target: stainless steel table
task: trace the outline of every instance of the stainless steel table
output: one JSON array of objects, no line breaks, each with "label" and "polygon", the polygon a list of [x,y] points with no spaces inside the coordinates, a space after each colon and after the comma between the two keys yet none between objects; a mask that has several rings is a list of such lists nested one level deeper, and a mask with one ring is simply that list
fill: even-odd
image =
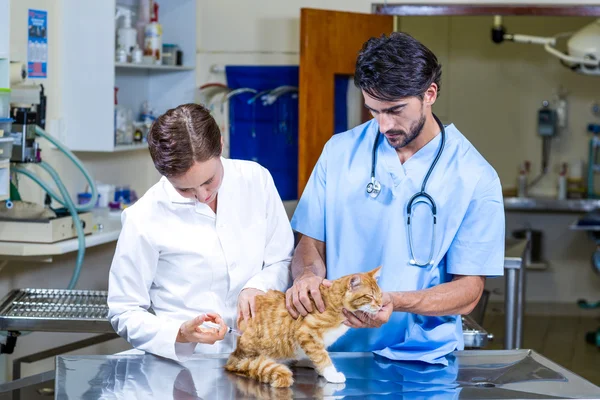
[{"label": "stainless steel table", "polygon": [[475,350],[458,352],[449,356],[447,366],[408,362],[395,362],[367,353],[332,353],[334,365],[347,377],[345,384],[331,384],[318,377],[313,369],[294,367],[295,384],[289,389],[278,389],[223,371],[227,355],[195,356],[183,364],[150,355],[74,356],[59,356],[56,360],[55,395],[57,400],[76,399],[216,399],[221,400],[236,399],[347,398],[357,399],[386,398],[501,399],[560,399],[575,398],[600,399],[600,388],[545,358],[531,350]]}]

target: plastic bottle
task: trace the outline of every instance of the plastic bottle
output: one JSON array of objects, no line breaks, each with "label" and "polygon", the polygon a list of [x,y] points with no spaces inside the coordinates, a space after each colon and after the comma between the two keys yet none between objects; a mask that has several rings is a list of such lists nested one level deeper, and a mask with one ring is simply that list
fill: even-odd
[{"label": "plastic bottle", "polygon": [[140,49],[145,49],[145,30],[146,26],[150,23],[150,13],[152,2],[152,0],[140,0],[138,8],[138,16],[136,24],[137,34],[137,41]]},{"label": "plastic bottle", "polygon": [[158,4],[154,2],[150,22],[145,29],[145,38],[144,55],[148,56],[152,56],[154,64],[162,64],[162,27],[158,21]]},{"label": "plastic bottle", "polygon": [[523,198],[527,197],[527,176],[526,172],[524,168],[521,168],[520,171],[518,178],[518,188],[517,195],[519,198]]},{"label": "plastic bottle", "polygon": [[557,195],[558,200],[566,200],[567,196],[567,179],[566,175],[567,171],[567,164],[563,162],[561,169],[558,179],[558,197]]},{"label": "plastic bottle", "polygon": [[117,11],[116,18],[117,20],[122,15],[124,19],[122,28],[118,29],[117,40],[118,47],[125,50],[125,51],[129,57],[133,49],[137,43],[137,33],[136,29],[132,27],[132,15],[134,14],[131,10],[121,7],[117,7]]},{"label": "plastic bottle", "polygon": [[519,172],[517,190],[517,196],[521,198],[527,197],[528,177],[530,170],[530,161],[524,161],[519,168]]}]

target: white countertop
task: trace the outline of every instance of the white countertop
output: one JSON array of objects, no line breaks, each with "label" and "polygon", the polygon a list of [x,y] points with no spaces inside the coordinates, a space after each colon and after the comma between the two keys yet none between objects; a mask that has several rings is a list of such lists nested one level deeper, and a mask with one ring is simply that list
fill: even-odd
[{"label": "white countertop", "polygon": [[[74,238],[53,243],[37,243],[0,241],[0,258],[5,257],[40,257],[57,255],[78,251],[78,239]],[[106,209],[94,209],[92,211],[94,222],[94,231],[90,234],[85,236],[86,248],[112,242],[117,240],[121,230],[121,226],[120,211],[115,212],[111,212]],[[102,229],[98,229],[101,225]]]}]

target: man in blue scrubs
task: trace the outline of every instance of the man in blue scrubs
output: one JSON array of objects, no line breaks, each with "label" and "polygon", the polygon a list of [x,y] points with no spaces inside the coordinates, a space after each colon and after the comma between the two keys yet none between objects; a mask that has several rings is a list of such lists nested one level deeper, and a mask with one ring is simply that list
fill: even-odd
[{"label": "man in blue scrubs", "polygon": [[[355,72],[355,84],[360,88],[373,119],[348,131],[333,136],[326,144],[302,195],[292,220],[292,226],[301,236],[292,264],[294,284],[286,293],[287,308],[292,316],[325,311],[318,287],[346,274],[368,271],[381,265],[380,285],[384,292],[384,307],[375,315],[346,313],[346,323],[351,329],[330,347],[329,351],[372,351],[389,359],[412,360],[446,364],[446,354],[464,347],[460,315],[470,313],[482,295],[486,277],[503,275],[505,224],[501,184],[495,170],[453,124],[446,125],[442,151],[441,127],[431,110],[440,92],[441,66],[433,53],[408,34],[395,33],[367,41],[358,56]],[[420,191],[424,180],[438,153],[439,157],[427,180],[425,190],[435,203],[436,223],[434,230],[432,210],[422,195],[411,207],[410,223],[414,253],[410,252],[407,223],[409,199]],[[382,188],[376,197],[366,191],[369,182],[378,182]],[[374,180],[371,175],[373,148],[375,152]]]}]

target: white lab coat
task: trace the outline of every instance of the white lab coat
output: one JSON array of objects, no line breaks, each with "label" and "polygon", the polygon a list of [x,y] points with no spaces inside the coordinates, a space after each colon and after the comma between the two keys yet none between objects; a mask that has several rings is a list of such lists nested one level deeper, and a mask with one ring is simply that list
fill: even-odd
[{"label": "white lab coat", "polygon": [[[228,326],[234,327],[237,316],[237,297],[244,288],[287,290],[291,282],[290,266],[294,243],[293,235],[287,215],[269,172],[255,162],[222,158],[225,173],[219,190],[217,215],[208,206],[181,196],[164,177],[122,214],[122,227],[110,272],[108,296],[109,318],[114,330],[137,349],[182,362],[195,352],[208,353],[233,352],[236,338],[229,333],[224,340],[211,345],[175,342],[180,325],[202,313],[215,312],[221,315]],[[148,311],[151,306],[155,315]]]}]

